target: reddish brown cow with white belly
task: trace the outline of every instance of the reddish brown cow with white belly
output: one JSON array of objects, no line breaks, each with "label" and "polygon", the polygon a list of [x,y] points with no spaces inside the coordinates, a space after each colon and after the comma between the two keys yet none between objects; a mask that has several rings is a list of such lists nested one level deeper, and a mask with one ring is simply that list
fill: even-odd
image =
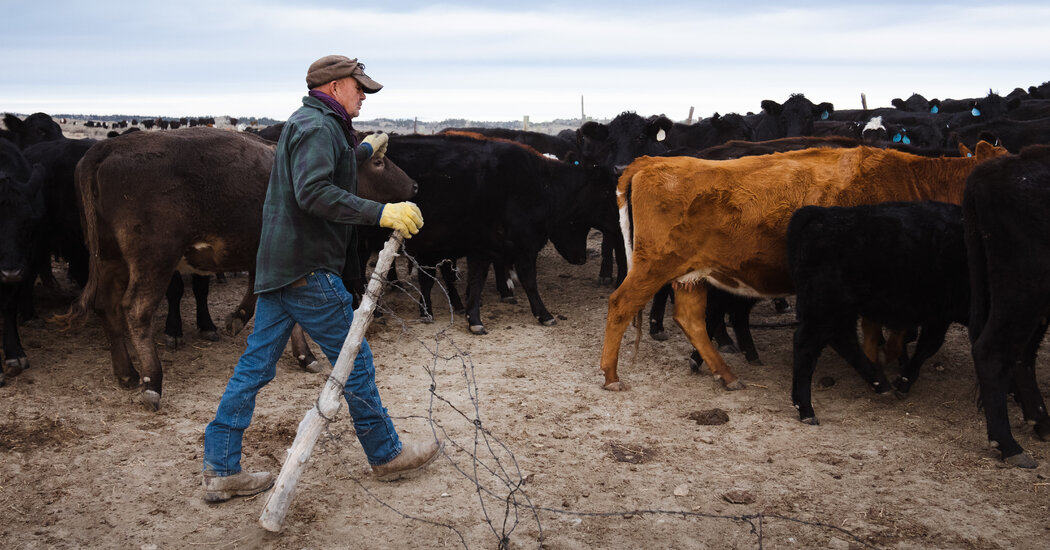
[{"label": "reddish brown cow with white belly", "polygon": [[743,387],[711,343],[704,323],[707,295],[703,280],[734,294],[767,298],[790,295],[794,292],[787,264],[786,232],[791,213],[805,205],[844,206],[906,200],[935,200],[960,204],[965,181],[972,169],[983,160],[1005,154],[1005,150],[981,141],[972,157],[950,158],[925,158],[897,151],[866,147],[846,149],[813,149],[715,162],[687,157],[642,157],[631,164],[620,177],[617,194],[630,268],[624,282],[611,294],[601,361],[606,390],[625,390],[628,386],[619,380],[617,368],[621,340],[629,323],[662,285],[673,281],[676,292],[675,319],[716,377],[720,377],[729,390]]}]

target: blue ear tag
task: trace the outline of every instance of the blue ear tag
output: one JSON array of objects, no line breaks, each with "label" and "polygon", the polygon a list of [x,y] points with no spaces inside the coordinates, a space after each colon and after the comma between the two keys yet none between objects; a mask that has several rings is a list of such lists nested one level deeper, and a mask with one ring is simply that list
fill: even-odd
[{"label": "blue ear tag", "polygon": [[971,157],[974,155],[971,153],[967,153],[967,157]]},{"label": "blue ear tag", "polygon": [[971,111],[972,116],[976,117],[981,116],[981,112],[978,108],[974,107]]},{"label": "blue ear tag", "polygon": [[901,142],[902,138],[901,134],[899,132],[893,137],[892,141],[895,143]]},{"label": "blue ear tag", "polygon": [[826,120],[829,118],[829,114],[827,110],[823,111],[821,116],[821,120]]},{"label": "blue ear tag", "polygon": [[910,144],[911,142],[910,138],[909,137],[905,135],[902,139],[902,143],[906,144]]},{"label": "blue ear tag", "polygon": [[578,165],[577,166],[580,164],[579,161],[574,161],[574,165]]},{"label": "blue ear tag", "polygon": [[939,112],[939,109],[937,105],[931,107],[930,112],[935,114]]}]

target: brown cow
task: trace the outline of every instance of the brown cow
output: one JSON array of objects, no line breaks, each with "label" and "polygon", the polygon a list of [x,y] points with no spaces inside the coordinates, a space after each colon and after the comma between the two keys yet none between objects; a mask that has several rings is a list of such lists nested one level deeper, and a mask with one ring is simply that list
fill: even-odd
[{"label": "brown cow", "polygon": [[793,294],[786,256],[786,228],[792,212],[805,205],[846,206],[900,200],[936,200],[960,204],[966,176],[980,161],[1007,153],[1002,149],[981,141],[973,157],[926,158],[896,151],[867,147],[844,149],[821,148],[713,162],[687,157],[642,157],[630,165],[620,178],[617,192],[621,223],[627,244],[629,271],[622,285],[611,294],[601,361],[606,390],[627,390],[616,374],[622,337],[629,323],[662,285],[673,281],[676,291],[675,319],[714,374],[731,390],[744,387],[711,344],[704,321],[707,297],[704,281],[738,295],[768,298]]},{"label": "brown cow", "polygon": [[[84,227],[90,255],[89,279],[79,299],[57,321],[68,326],[82,319],[89,308],[100,315],[110,346],[114,372],[122,386],[137,387],[141,377],[143,402],[154,410],[159,408],[163,371],[151,336],[153,314],[178,265],[197,272],[249,271],[248,291],[233,317],[241,328],[254,313],[253,275],[262,222],[262,208],[274,155],[274,143],[250,134],[198,127],[166,132],[138,132],[99,142],[84,155],[75,173],[83,211]],[[383,202],[405,200],[415,193],[415,183],[389,160],[369,160],[361,165],[359,195]],[[134,351],[141,363],[137,372],[130,359]]]}]

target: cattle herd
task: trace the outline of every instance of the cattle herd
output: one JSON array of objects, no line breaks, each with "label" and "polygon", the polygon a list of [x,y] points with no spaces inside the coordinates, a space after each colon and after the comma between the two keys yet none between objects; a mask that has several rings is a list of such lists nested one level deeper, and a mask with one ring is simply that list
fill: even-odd
[{"label": "cattle herd", "polygon": [[[480,297],[491,267],[502,299],[514,300],[507,273],[515,272],[539,324],[557,324],[541,299],[536,258],[549,241],[567,262],[584,263],[589,232],[602,232],[602,259],[597,281],[616,286],[610,297],[600,364],[606,390],[628,390],[617,369],[623,334],[651,300],[650,335],[661,340],[665,302],[673,295],[675,319],[693,346],[695,364],[705,363],[728,391],[746,388],[719,353],[736,349],[726,330],[726,315],[749,362],[760,363],[746,319],[756,300],[794,296],[798,323],[794,335],[792,401],[803,423],[817,424],[810,393],[816,360],[827,345],[841,355],[875,391],[906,395],[919,376],[921,364],[939,349],[952,322],[968,326],[989,440],[1009,464],[1029,468],[1037,465],[1010,434],[1006,397],[1012,394],[1040,438],[1050,438],[1050,418],[1035,379],[1035,361],[1050,309],[1050,82],[1008,94],[961,100],[894,99],[892,108],[842,110],[794,94],[783,103],[763,100],[760,113],[715,115],[689,125],[626,111],[607,123],[590,121],[556,136],[528,131],[453,127],[435,135],[391,135],[386,159],[367,160],[360,170],[360,194],[381,202],[415,200],[427,223],[405,248],[419,262],[420,316],[432,320],[431,292],[439,271],[471,334],[485,334]],[[207,274],[249,272],[248,292],[224,324],[231,334],[243,329],[253,314],[252,280],[263,202],[279,126],[256,133],[206,127],[114,133],[107,140],[67,139],[49,115],[38,113],[22,118],[6,114],[0,136],[0,305],[3,309],[3,368],[0,385],[31,365],[16,326],[35,315],[32,295],[36,280],[53,286],[52,260],[63,259],[82,294],[54,322],[56,330],[73,330],[91,310],[101,318],[118,383],[141,390],[142,401],[153,411],[161,406],[163,371],[151,334],[153,315],[163,297],[168,300],[167,343],[179,346],[183,323],[178,315],[183,273],[194,273],[198,329],[217,338],[207,303]],[[388,229],[362,228],[354,253],[366,258],[386,239]],[[317,368],[300,331],[291,342],[303,368]],[[459,297],[453,265],[466,258],[466,300]],[[364,287],[359,273],[342,274],[352,293]],[[899,362],[899,375],[891,382],[882,368]]]}]

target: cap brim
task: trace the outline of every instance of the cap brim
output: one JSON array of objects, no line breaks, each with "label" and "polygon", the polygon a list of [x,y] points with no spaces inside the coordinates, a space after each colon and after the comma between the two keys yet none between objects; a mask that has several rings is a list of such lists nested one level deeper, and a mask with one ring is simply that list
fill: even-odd
[{"label": "cap brim", "polygon": [[366,75],[362,72],[357,72],[351,76],[359,83],[365,93],[375,93],[381,90],[383,86]]}]

